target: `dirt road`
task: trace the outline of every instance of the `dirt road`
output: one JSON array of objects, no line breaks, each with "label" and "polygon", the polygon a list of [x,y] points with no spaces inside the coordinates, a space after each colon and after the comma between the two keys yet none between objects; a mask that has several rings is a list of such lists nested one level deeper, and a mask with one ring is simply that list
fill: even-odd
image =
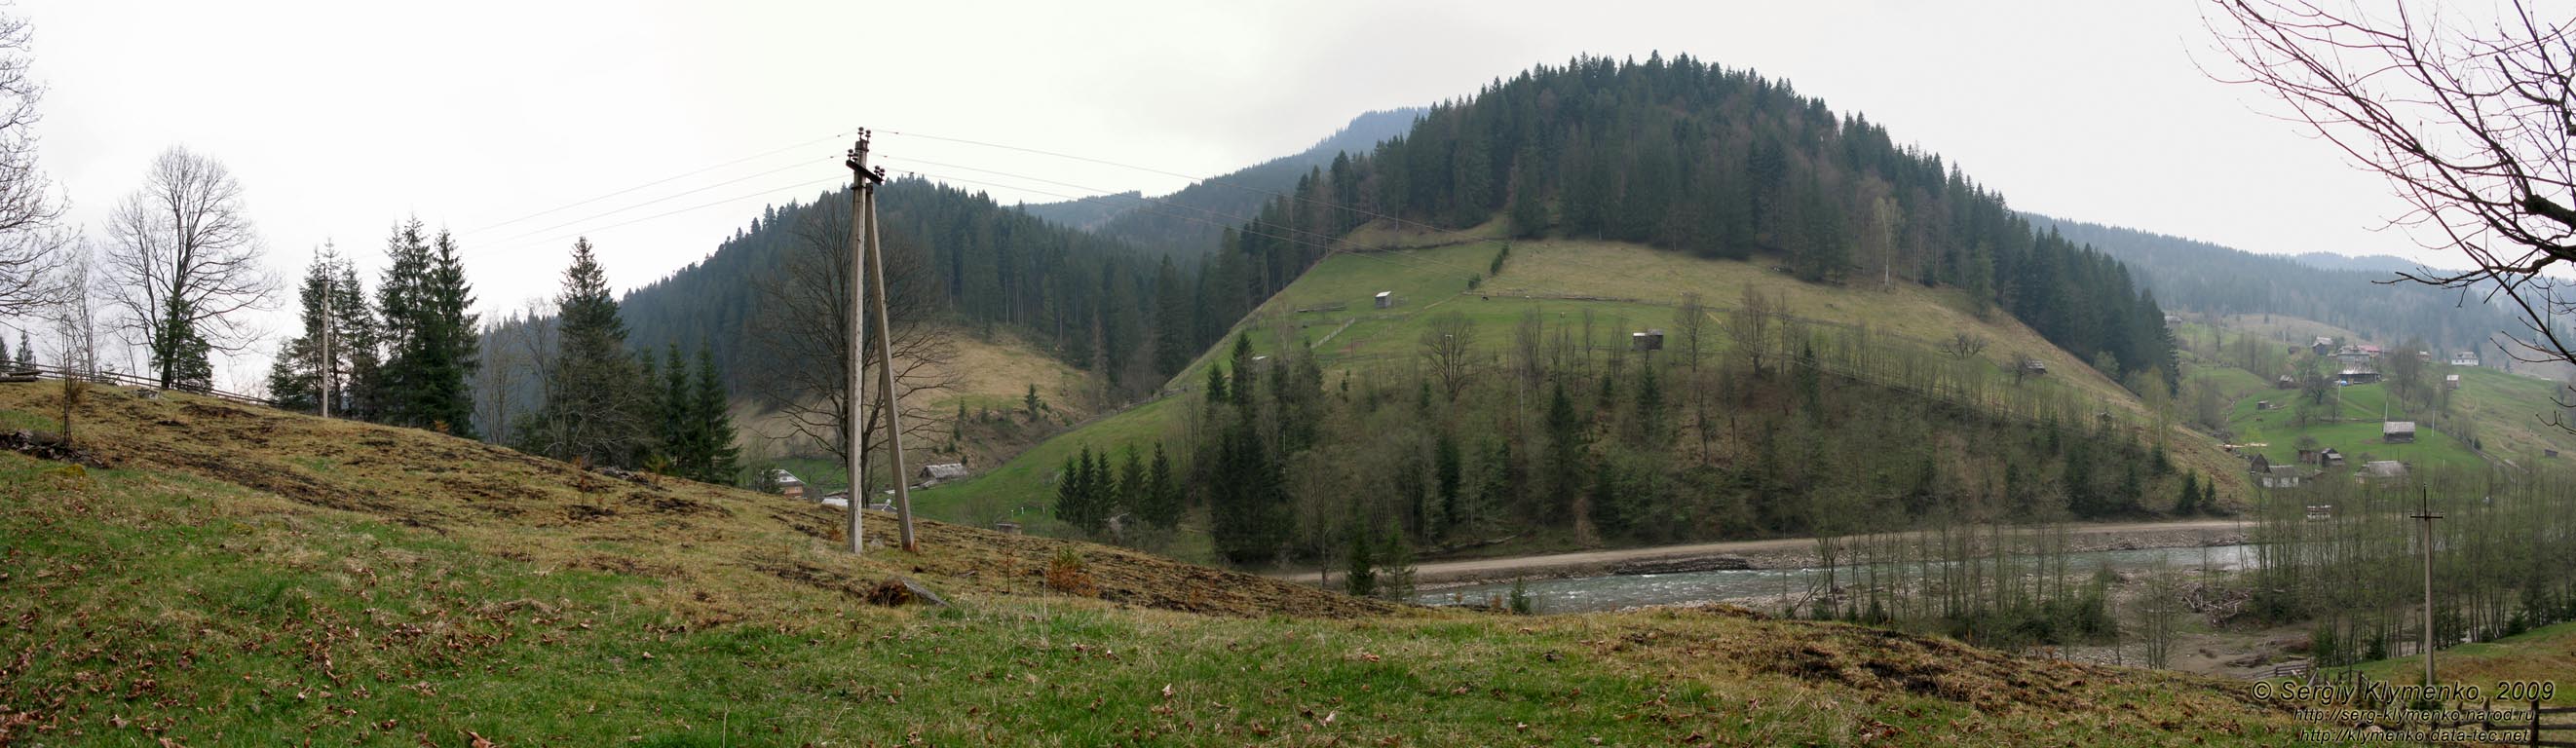
[{"label": "dirt road", "polygon": [[[1746,557],[1754,569],[1804,565],[1813,560],[1814,540],[1810,538],[1765,539],[1423,563],[1416,566],[1415,583],[1422,586],[1503,580],[1521,576],[1542,577],[1589,576],[1607,574],[1620,565],[1731,556]],[[2198,546],[2240,537],[2249,523],[2231,519],[2190,520],[2070,525],[2068,531],[2077,550]],[[1310,571],[1273,574],[1279,578],[1315,581],[1318,575]]]}]

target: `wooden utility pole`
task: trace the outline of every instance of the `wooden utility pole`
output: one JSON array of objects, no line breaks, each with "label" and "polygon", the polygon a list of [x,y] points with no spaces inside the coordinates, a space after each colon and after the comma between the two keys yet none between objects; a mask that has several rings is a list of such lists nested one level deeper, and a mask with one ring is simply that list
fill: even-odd
[{"label": "wooden utility pole", "polygon": [[2421,521],[2423,526],[2424,588],[2423,611],[2423,685],[2429,688],[2435,684],[2434,648],[2433,565],[2434,540],[2433,522],[2443,516],[2429,512],[2429,490],[2419,487],[2419,513],[2411,516]]},{"label": "wooden utility pole", "polygon": [[330,417],[330,406],[333,392],[331,374],[333,360],[330,343],[332,325],[331,302],[332,288],[329,268],[325,267],[323,274],[321,305],[320,352],[318,393],[319,415],[326,419]]},{"label": "wooden utility pole", "polygon": [[875,185],[883,178],[867,168],[870,131],[862,128],[845,164],[853,171],[853,179],[850,245],[851,305],[849,309],[846,370],[848,387],[845,399],[846,435],[846,465],[849,477],[847,537],[851,554],[863,554],[865,407],[863,370],[866,356],[863,347],[866,316],[863,290],[866,286],[866,241],[871,232],[865,222],[873,220],[873,199]]},{"label": "wooden utility pole", "polygon": [[[866,385],[865,366],[872,353],[878,365],[876,404],[883,408],[889,472],[894,488],[900,546],[907,551],[918,551],[911,514],[903,460],[900,412],[891,360],[890,317],[876,209],[876,187],[886,179],[882,169],[871,170],[867,165],[871,132],[863,127],[846,163],[854,173],[851,246],[851,301],[849,335],[847,415],[848,419],[849,527],[850,550],[854,553],[863,553],[863,512],[869,500],[865,485]],[[872,352],[866,342],[873,336]]]},{"label": "wooden utility pole", "polygon": [[875,312],[872,334],[874,338],[878,365],[879,400],[883,407],[889,473],[895,496],[900,545],[907,553],[918,551],[909,503],[908,479],[905,471],[900,410],[891,358],[889,298],[886,287],[882,245],[875,218],[874,194],[872,189],[868,204],[870,215],[866,256],[871,272],[870,288]]}]

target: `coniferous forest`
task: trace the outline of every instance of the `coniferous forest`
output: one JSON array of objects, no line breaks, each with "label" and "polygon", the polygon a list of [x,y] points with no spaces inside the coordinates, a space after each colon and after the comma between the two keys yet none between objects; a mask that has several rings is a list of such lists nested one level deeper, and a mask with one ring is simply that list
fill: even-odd
[{"label": "coniferous forest", "polygon": [[1472,99],[1434,107],[1410,134],[1382,145],[1370,158],[1335,163],[1302,181],[1293,196],[1274,201],[1234,239],[1246,267],[1218,273],[1241,276],[1250,299],[1283,286],[1324,251],[1307,237],[1336,237],[1380,215],[1452,230],[1502,218],[1513,237],[1550,235],[1615,239],[1716,258],[1775,257],[1801,279],[1822,284],[1891,279],[1959,288],[2003,310],[2088,362],[2108,354],[2122,372],[2154,371],[2171,383],[2175,364],[2159,306],[2117,261],[2052,232],[2038,233],[2004,201],[1934,155],[1896,144],[1885,130],[1856,115],[1839,115],[1781,82],[1683,57],[1630,62],[1581,57],[1562,67],[1541,67],[1487,87]]}]

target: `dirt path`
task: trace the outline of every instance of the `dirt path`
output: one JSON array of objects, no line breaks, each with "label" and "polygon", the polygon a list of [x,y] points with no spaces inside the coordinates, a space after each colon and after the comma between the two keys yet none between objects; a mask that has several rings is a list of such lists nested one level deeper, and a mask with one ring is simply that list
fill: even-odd
[{"label": "dirt path", "polygon": [[[1813,538],[1782,538],[1708,543],[1422,563],[1416,566],[1415,582],[1424,586],[1502,580],[1520,576],[1551,577],[1606,575],[1619,565],[1646,562],[1677,562],[1716,557],[1744,557],[1753,569],[1803,565],[1813,559]],[[2232,518],[2074,525],[2068,531],[2077,550],[2103,550],[2119,548],[2189,547],[2240,538],[2249,524]],[[1318,577],[1313,570],[1272,574],[1276,577],[1312,581]]]}]

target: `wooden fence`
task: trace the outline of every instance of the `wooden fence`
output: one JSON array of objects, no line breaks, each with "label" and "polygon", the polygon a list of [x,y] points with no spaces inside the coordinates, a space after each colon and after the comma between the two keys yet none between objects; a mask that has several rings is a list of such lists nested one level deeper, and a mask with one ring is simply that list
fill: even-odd
[{"label": "wooden fence", "polygon": [[[2542,707],[2543,702],[2536,699],[2530,701],[2526,718],[2502,722],[2494,721],[2495,703],[2490,700],[2481,706],[2488,718],[2477,721],[2467,721],[2445,724],[2437,720],[2434,726],[2455,729],[2476,727],[2491,733],[2499,731],[2521,731],[2524,737],[2519,740],[2486,743],[2487,745],[2544,746],[2559,748],[2576,748],[2576,722],[2548,722],[2545,718],[2576,715],[2576,707]],[[2508,702],[2508,708],[2519,706],[2523,702]]]},{"label": "wooden fence", "polygon": [[[76,379],[95,384],[165,390],[156,379],[114,372],[69,372],[58,367],[38,366],[12,366],[0,373],[0,382],[27,382],[46,380]],[[183,386],[165,389],[201,395],[241,404],[275,407],[275,402],[270,399],[205,387]]]}]

